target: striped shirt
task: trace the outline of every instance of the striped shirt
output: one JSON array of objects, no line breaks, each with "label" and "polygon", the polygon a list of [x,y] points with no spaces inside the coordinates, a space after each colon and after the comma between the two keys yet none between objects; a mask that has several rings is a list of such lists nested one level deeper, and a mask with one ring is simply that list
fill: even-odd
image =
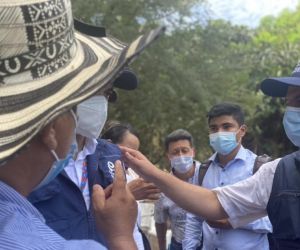
[{"label": "striped shirt", "polygon": [[60,236],[46,225],[43,217],[36,208],[35,208],[28,202],[26,198],[21,195],[12,188],[0,181],[0,248],[4,250],[61,250],[65,249],[76,250],[74,249],[100,250],[107,249],[98,243],[92,240],[66,240]]},{"label": "striped shirt", "polygon": [[[162,193],[161,196],[158,201],[155,202],[154,217],[155,223],[160,224],[167,223],[168,219],[169,221],[170,219],[172,236],[178,243],[182,243],[184,236],[186,217],[187,212],[176,204],[166,196]],[[198,161],[195,161],[195,172],[199,172],[198,171],[200,164]],[[193,177],[190,177],[187,182],[192,183],[193,181]]]}]

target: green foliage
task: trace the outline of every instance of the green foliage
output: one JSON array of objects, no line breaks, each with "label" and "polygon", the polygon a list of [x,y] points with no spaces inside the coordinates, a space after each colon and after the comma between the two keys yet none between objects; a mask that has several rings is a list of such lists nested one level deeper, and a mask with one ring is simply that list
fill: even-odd
[{"label": "green foliage", "polygon": [[[297,63],[299,59],[299,55],[300,47],[299,43],[300,39],[300,6],[293,12],[285,10],[280,16],[276,18],[272,17],[267,17],[263,19],[259,28],[257,29],[251,45],[251,55],[250,62],[251,72],[249,80],[254,83],[253,90],[258,87],[258,83],[263,79],[271,76],[274,77],[289,76]],[[284,107],[284,101],[277,98],[263,97],[262,102],[257,106],[255,115],[253,118],[253,129],[255,133],[255,140],[259,146],[259,151],[270,154],[274,156],[281,156],[295,150],[295,148],[286,137],[283,129],[282,122]]]},{"label": "green foliage", "polygon": [[167,34],[157,42],[149,49],[131,66],[139,77],[140,83],[138,90],[129,92],[118,90],[118,102],[109,106],[109,118],[131,123],[140,133],[142,145],[141,150],[148,155],[153,162],[158,163],[161,167],[165,167],[163,143],[164,137],[173,130],[180,128],[186,129],[194,135],[198,159],[203,160],[210,156],[212,152],[208,143],[206,113],[212,105],[220,102],[227,101],[238,103],[245,109],[249,133],[244,144],[261,153],[267,153],[275,157],[294,149],[284,135],[281,119],[283,110],[282,100],[265,97],[258,90],[258,83],[267,76],[276,76],[289,75],[298,59],[300,32],[300,7],[296,12],[284,11],[278,18],[266,17],[257,29],[251,30],[243,26],[234,26],[222,20],[205,20],[205,25],[201,25],[198,18],[190,18],[191,7],[196,3],[205,8],[204,1],[198,0],[189,1],[175,0],[153,0],[149,1],[141,0],[72,0],[73,8],[76,16],[88,22],[107,27],[109,33],[127,42],[132,40],[138,35],[160,24],[166,24],[169,28]]},{"label": "green foliage", "polygon": [[200,1],[192,0],[187,1],[177,0],[121,0],[72,0],[74,15],[78,18],[87,22],[91,22],[97,25],[106,27],[109,33],[124,41],[130,41],[138,35],[138,33],[142,33],[149,29],[149,27],[153,27],[164,23],[175,24],[183,21],[184,17],[190,16],[190,9],[194,3]]}]

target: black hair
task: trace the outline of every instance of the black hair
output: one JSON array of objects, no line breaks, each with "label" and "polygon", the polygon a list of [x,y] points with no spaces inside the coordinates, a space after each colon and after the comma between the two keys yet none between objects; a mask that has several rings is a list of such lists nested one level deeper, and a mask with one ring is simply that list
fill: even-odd
[{"label": "black hair", "polygon": [[169,145],[171,142],[175,142],[181,140],[188,140],[192,148],[193,146],[193,138],[191,134],[187,131],[183,129],[177,129],[166,136],[164,143],[165,147],[165,150],[168,151]]},{"label": "black hair", "polygon": [[139,135],[138,134],[129,123],[124,123],[124,124],[117,121],[109,121],[108,123],[107,121],[106,128],[105,127],[104,130],[103,134],[101,135],[101,139],[111,140],[111,142],[115,144],[119,144],[122,143],[123,140],[126,133],[128,132],[134,135],[138,138],[139,138]]},{"label": "black hair", "polygon": [[225,102],[224,103],[220,103],[213,106],[207,114],[208,122],[208,124],[211,120],[211,119],[225,115],[228,115],[233,117],[237,122],[240,126],[244,124],[244,113],[242,109],[239,105],[231,103]]}]

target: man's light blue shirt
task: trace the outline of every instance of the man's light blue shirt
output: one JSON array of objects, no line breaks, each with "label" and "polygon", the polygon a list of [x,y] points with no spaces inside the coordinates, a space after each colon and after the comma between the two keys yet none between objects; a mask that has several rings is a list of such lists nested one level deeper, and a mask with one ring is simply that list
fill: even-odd
[{"label": "man's light blue shirt", "polygon": [[43,217],[36,208],[32,206],[30,202],[11,187],[0,181],[0,248],[4,250],[62,250],[66,249],[71,250],[80,250],[84,249],[93,250],[102,250],[107,249],[100,244],[92,240],[71,240],[67,241],[47,226]]},{"label": "man's light blue shirt", "polygon": [[[257,220],[241,228],[235,229],[219,229],[210,227],[207,223],[202,221],[201,218],[188,213],[185,231],[185,236],[183,242],[183,249],[187,250],[192,249],[199,245],[202,231],[203,229],[203,250],[232,250],[236,249],[251,250],[255,249],[264,250],[268,250],[269,246],[267,237],[267,233],[272,231],[272,227],[268,217]],[[236,183],[253,175],[253,167],[256,157],[254,153],[242,147],[241,147],[236,157],[225,166],[223,168],[218,162],[216,152],[210,159],[211,163],[203,180],[202,186],[206,188],[211,189]],[[198,185],[198,173],[195,173],[193,183]]]}]

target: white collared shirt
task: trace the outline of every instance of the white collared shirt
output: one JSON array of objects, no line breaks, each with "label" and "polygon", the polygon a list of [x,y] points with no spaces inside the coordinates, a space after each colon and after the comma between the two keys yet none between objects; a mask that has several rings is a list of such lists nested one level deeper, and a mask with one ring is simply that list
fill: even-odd
[{"label": "white collared shirt", "polygon": [[274,176],[278,164],[281,159],[277,159],[267,163],[260,167],[256,174],[249,178],[239,182],[235,184],[224,187],[214,189],[221,204],[224,209],[228,215],[231,225],[235,228],[242,226],[250,222],[263,216],[267,215],[266,207],[268,203],[272,188]]},{"label": "white collared shirt", "polygon": [[[87,156],[92,154],[95,152],[97,144],[97,140],[96,139],[92,139],[86,138],[85,144],[82,150],[82,151],[79,152],[75,161],[72,159],[70,160],[68,165],[64,169],[67,174],[74,183],[80,188],[81,184],[82,172],[83,164]],[[82,192],[85,203],[88,210],[89,210],[90,206],[90,200],[89,189],[88,180]]]},{"label": "white collared shirt", "polygon": [[[264,217],[249,224],[248,223],[233,230],[227,229],[211,228],[206,222],[202,222],[202,219],[192,214],[188,214],[185,230],[185,237],[183,241],[184,249],[195,249],[197,245],[199,245],[201,237],[201,227],[203,232],[203,250],[212,250],[217,249],[221,250],[242,249],[252,250],[256,248],[261,250],[265,250],[269,249],[268,239],[266,234],[272,230],[272,227],[268,217]],[[216,153],[210,158],[211,162],[202,183],[202,186],[208,189],[218,190],[223,188],[215,188],[218,187],[226,187],[245,179],[250,178],[253,174],[253,165],[256,158],[255,154],[241,146],[236,156],[224,166],[221,166],[216,157]],[[198,178],[199,173],[195,173],[193,184],[199,185]]]}]

